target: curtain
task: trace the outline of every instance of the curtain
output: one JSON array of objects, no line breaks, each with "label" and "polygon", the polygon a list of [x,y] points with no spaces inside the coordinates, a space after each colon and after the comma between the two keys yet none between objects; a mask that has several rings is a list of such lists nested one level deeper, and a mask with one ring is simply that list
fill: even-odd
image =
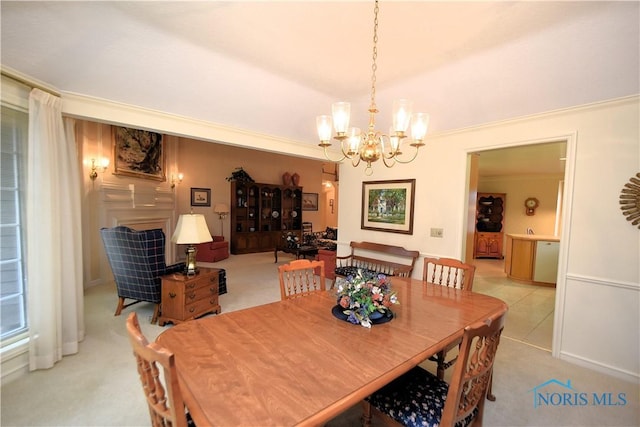
[{"label": "curtain", "polygon": [[29,117],[27,183],[27,299],[30,339],[29,357],[31,370],[50,368],[65,355],[77,353],[79,343],[84,337],[81,222],[81,181],[72,120],[65,127],[61,112],[61,99],[38,89],[32,89],[29,100]]}]

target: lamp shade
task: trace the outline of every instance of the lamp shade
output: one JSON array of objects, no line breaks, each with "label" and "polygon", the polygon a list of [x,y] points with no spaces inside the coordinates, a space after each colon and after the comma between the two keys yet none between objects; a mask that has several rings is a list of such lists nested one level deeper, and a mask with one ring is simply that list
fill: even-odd
[{"label": "lamp shade", "polygon": [[195,244],[207,242],[211,242],[212,238],[204,217],[202,214],[191,214],[186,214],[180,215],[176,228],[171,240],[177,244]]},{"label": "lamp shade", "polygon": [[225,204],[215,204],[214,209],[213,209],[215,213],[221,214],[225,213],[223,214],[229,213],[229,207]]}]

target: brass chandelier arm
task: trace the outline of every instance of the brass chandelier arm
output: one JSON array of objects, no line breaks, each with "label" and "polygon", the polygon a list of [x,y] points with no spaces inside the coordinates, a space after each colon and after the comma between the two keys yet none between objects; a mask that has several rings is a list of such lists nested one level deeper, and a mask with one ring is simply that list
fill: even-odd
[{"label": "brass chandelier arm", "polygon": [[319,144],[323,149],[325,157],[330,161],[333,162],[337,163],[341,162],[347,158],[349,157],[344,152],[344,150],[342,150],[343,155],[344,156],[339,159],[332,159],[329,155],[328,150],[327,152],[327,147],[331,146],[333,144]]},{"label": "brass chandelier arm", "polygon": [[[412,144],[411,144],[415,149],[413,156],[409,159],[405,160],[400,158],[399,157],[398,155],[394,155],[393,159],[397,162],[401,164],[406,164],[411,162],[416,159],[419,150],[419,146]],[[405,153],[401,153],[399,154],[403,154]]]}]

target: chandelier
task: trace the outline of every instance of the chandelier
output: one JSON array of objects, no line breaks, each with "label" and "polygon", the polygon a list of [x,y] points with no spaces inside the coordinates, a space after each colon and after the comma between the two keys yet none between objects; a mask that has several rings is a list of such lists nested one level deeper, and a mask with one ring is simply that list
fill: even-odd
[{"label": "chandelier", "polygon": [[[375,101],[376,88],[378,11],[379,12],[378,0],[376,0],[374,11],[373,51],[372,58],[371,95],[370,101],[368,130],[364,133],[357,127],[349,127],[350,113],[350,104],[346,102],[337,102],[332,105],[332,116],[322,115],[316,118],[317,129],[320,141],[319,146],[323,148],[325,157],[330,161],[339,162],[345,159],[350,159],[353,166],[357,167],[361,161],[366,162],[365,174],[370,176],[373,172],[371,164],[381,159],[386,167],[392,167],[396,163],[409,163],[416,158],[419,148],[424,145],[423,140],[427,131],[429,120],[429,115],[425,113],[412,113],[412,102],[405,99],[393,101],[393,125],[388,134],[375,130],[375,116],[378,112]],[[331,146],[332,128],[336,129],[333,138],[339,141],[342,154],[342,158],[335,160],[330,158],[326,148]],[[411,124],[411,141],[409,145],[414,151],[411,157],[405,159],[401,148]]]}]

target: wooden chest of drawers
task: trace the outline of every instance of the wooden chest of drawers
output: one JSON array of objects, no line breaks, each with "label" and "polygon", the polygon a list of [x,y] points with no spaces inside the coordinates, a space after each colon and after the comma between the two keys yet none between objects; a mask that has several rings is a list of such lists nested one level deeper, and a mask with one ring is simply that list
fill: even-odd
[{"label": "wooden chest of drawers", "polygon": [[219,270],[211,268],[200,268],[197,275],[188,277],[180,273],[166,275],[162,277],[161,314],[157,322],[161,327],[169,321],[175,324],[201,316],[207,313],[221,313],[221,308],[218,302]]}]

